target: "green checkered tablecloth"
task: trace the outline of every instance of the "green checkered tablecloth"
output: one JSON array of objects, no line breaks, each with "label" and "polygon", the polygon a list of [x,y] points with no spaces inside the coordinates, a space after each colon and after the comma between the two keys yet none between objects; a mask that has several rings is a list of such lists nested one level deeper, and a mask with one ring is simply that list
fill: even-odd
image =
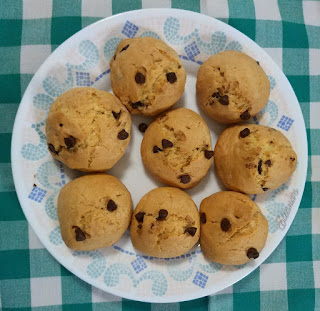
[{"label": "green checkered tablecloth", "polygon": [[[0,309],[7,310],[183,310],[304,310],[320,310],[320,1],[283,0],[97,0],[0,0],[0,150],[0,288],[1,292]],[[192,301],[165,305],[141,303],[122,299],[103,292],[80,280],[60,265],[41,244],[26,221],[16,195],[11,172],[10,147],[14,118],[22,96],[34,73],[56,47],[77,31],[102,18],[125,11],[152,7],[179,8],[199,12],[215,17],[245,33],[263,48],[283,70],[296,92],[304,117],[307,129],[309,156],[309,166],[304,195],[295,220],[287,235],[267,261],[245,279],[215,295]]]}]

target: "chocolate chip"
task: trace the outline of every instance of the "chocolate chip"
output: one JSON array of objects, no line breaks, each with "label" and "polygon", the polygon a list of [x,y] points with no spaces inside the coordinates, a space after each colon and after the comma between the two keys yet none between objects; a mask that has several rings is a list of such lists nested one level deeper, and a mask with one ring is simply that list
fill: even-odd
[{"label": "chocolate chip", "polygon": [[230,221],[226,218],[223,218],[221,221],[220,226],[222,231],[226,232],[230,230],[231,226],[231,225]]},{"label": "chocolate chip", "polygon": [[117,209],[117,205],[114,201],[110,199],[107,204],[107,210],[110,212],[112,212],[116,210]]},{"label": "chocolate chip", "polygon": [[165,150],[165,148],[169,148],[173,147],[173,143],[170,141],[166,139],[162,139],[162,146]]},{"label": "chocolate chip", "polygon": [[191,180],[190,176],[187,174],[183,175],[182,175],[178,178],[180,178],[180,182],[184,184],[186,184],[190,182]]},{"label": "chocolate chip", "polygon": [[143,133],[147,130],[148,126],[148,125],[144,123],[140,123],[142,124],[139,124],[138,129],[139,127],[139,131]]},{"label": "chocolate chip", "polygon": [[135,76],[135,80],[137,84],[144,84],[146,79],[145,80],[145,75],[139,72],[137,72]]},{"label": "chocolate chip", "polygon": [[117,113],[114,111],[112,111],[113,116],[115,119],[119,119],[121,114],[121,110]]},{"label": "chocolate chip", "polygon": [[206,215],[203,211],[200,215],[200,219],[201,223],[205,224],[206,222]]},{"label": "chocolate chip", "polygon": [[136,220],[140,223],[143,223],[145,213],[143,212],[138,212],[135,216]]},{"label": "chocolate chip", "polygon": [[267,160],[263,163],[269,167],[271,167],[272,164],[270,159],[268,160]]},{"label": "chocolate chip", "polygon": [[243,138],[247,137],[250,133],[250,129],[248,128],[246,128],[241,131],[240,132],[240,137]]},{"label": "chocolate chip", "polygon": [[294,157],[290,157],[290,158],[291,161],[295,161],[295,158]]},{"label": "chocolate chip", "polygon": [[138,227],[140,229],[142,229],[142,224],[139,224]]},{"label": "chocolate chip", "polygon": [[129,135],[124,129],[122,130],[118,133],[118,139],[120,140],[124,140],[128,138]]},{"label": "chocolate chip", "polygon": [[259,174],[261,175],[262,171],[262,160],[259,160],[257,169]]},{"label": "chocolate chip", "polygon": [[213,98],[220,98],[221,96],[222,95],[218,92],[214,92],[212,95]]},{"label": "chocolate chip", "polygon": [[162,150],[162,149],[157,146],[154,146],[153,149],[153,153],[157,153],[164,150]]},{"label": "chocolate chip", "polygon": [[129,46],[129,44],[127,45],[126,46],[122,48],[120,52],[125,51]]},{"label": "chocolate chip", "polygon": [[242,120],[247,120],[251,118],[251,116],[248,110],[247,110],[241,114],[240,117]]},{"label": "chocolate chip", "polygon": [[160,209],[159,212],[159,214],[157,218],[155,219],[161,221],[163,220],[167,217],[168,213],[169,212],[165,209]]},{"label": "chocolate chip", "polygon": [[193,237],[195,234],[197,230],[197,228],[195,227],[187,227],[184,232],[185,233],[187,233]]},{"label": "chocolate chip", "polygon": [[114,54],[113,59],[116,60],[116,54]]},{"label": "chocolate chip", "polygon": [[207,159],[211,159],[214,155],[214,151],[210,150],[205,150],[204,152],[205,156]]},{"label": "chocolate chip", "polygon": [[260,65],[259,61],[256,61],[257,64]]},{"label": "chocolate chip", "polygon": [[58,125],[61,127],[63,127],[63,124],[61,123]]},{"label": "chocolate chip", "polygon": [[142,104],[139,100],[138,102],[132,103],[131,104],[131,105],[133,109],[137,109],[138,107],[142,107],[143,106],[143,102]]},{"label": "chocolate chip", "polygon": [[224,95],[222,96],[218,99],[218,100],[221,105],[229,105],[229,102],[228,95]]},{"label": "chocolate chip", "polygon": [[74,136],[70,136],[66,138],[64,138],[64,141],[67,147],[67,149],[70,149],[74,147],[76,143],[76,138],[72,137]]},{"label": "chocolate chip", "polygon": [[74,226],[71,228],[75,228],[76,241],[84,241],[86,238],[85,234],[78,226]]},{"label": "chocolate chip", "polygon": [[177,80],[176,74],[173,72],[169,72],[171,73],[167,73],[166,76],[168,82],[172,84],[176,82]]},{"label": "chocolate chip", "polygon": [[247,257],[251,259],[251,258],[255,259],[259,257],[259,252],[254,248],[249,248],[247,252]]},{"label": "chocolate chip", "polygon": [[262,188],[263,191],[266,191],[270,188],[263,187]]},{"label": "chocolate chip", "polygon": [[54,146],[52,145],[54,144],[48,144],[48,147],[51,152],[57,155],[59,154],[59,151],[55,150]]}]

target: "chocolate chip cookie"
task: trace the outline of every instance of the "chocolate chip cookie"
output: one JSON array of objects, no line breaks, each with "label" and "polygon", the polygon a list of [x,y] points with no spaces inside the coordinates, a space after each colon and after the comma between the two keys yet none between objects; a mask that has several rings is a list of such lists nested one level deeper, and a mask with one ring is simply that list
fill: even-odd
[{"label": "chocolate chip cookie", "polygon": [[119,44],[113,57],[110,62],[111,73],[110,74],[112,88],[114,93],[132,114],[140,114],[153,116],[173,106],[183,94],[186,80],[186,74],[185,70],[182,66],[179,56],[175,51],[162,41],[151,37],[144,37],[142,38],[133,38],[122,40]]},{"label": "chocolate chip cookie", "polygon": [[258,194],[269,190],[275,189],[288,180],[295,170],[297,162],[297,156],[289,141],[281,132],[266,126],[251,124],[244,124],[230,127],[223,131],[217,141],[214,152],[214,157],[215,167],[219,177],[228,189],[238,191],[249,194]]},{"label": "chocolate chip cookie", "polygon": [[87,250],[87,251],[110,246],[118,241],[127,229],[130,223],[132,212],[132,201],[130,193],[124,185],[115,177],[105,174],[91,174],[75,179],[62,188],[58,198],[58,216],[60,224],[62,238],[67,246],[75,250]]},{"label": "chocolate chip cookie", "polygon": [[162,258],[166,258],[179,256],[185,253],[192,248],[199,239],[200,229],[200,222],[198,209],[190,196],[180,189],[169,187],[157,188],[144,195],[138,204],[133,214],[130,229],[132,243],[136,249],[148,255]]},{"label": "chocolate chip cookie", "polygon": [[201,202],[200,209],[201,228],[200,241],[201,246],[204,256],[210,260],[223,264],[230,265],[239,265],[247,263],[251,259],[257,259],[264,246],[268,235],[268,223],[258,206],[247,196],[243,194],[231,191],[221,191],[206,198]]},{"label": "chocolate chip cookie", "polygon": [[142,160],[146,168],[158,179],[168,185],[186,189],[196,186],[206,175],[211,166],[213,159],[213,155],[210,132],[205,122],[200,115],[189,109],[185,108],[180,108],[165,113],[150,124],[144,135],[141,146],[141,150]]},{"label": "chocolate chip cookie", "polygon": [[71,168],[89,172],[98,171],[103,171],[112,168],[124,153],[130,141],[131,121],[131,117],[128,111],[114,95],[110,93],[87,87],[70,89],[56,99],[50,109],[46,125],[46,131],[48,147],[51,154],[54,158],[64,163]]},{"label": "chocolate chip cookie", "polygon": [[267,103],[270,92],[270,84],[267,76],[259,63],[244,53],[236,51],[225,51],[209,57],[200,67],[198,72],[196,88],[200,106],[209,117],[218,122],[227,124],[240,122],[249,119],[257,114]]}]

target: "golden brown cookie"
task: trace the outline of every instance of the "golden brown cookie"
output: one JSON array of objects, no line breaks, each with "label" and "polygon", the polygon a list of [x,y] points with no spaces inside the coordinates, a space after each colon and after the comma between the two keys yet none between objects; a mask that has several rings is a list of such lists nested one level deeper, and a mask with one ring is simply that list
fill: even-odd
[{"label": "golden brown cookie", "polygon": [[247,196],[243,194],[231,191],[221,191],[206,198],[201,202],[200,209],[201,228],[200,239],[201,248],[205,257],[218,263],[229,265],[239,265],[247,263],[251,259],[257,259],[264,246],[268,235],[268,223],[258,206]]},{"label": "golden brown cookie", "polygon": [[267,103],[270,92],[270,84],[267,76],[257,61],[242,52],[234,51],[225,51],[209,57],[199,68],[196,87],[200,105],[204,112],[211,118],[218,122],[227,124],[234,123],[249,119],[257,114]]},{"label": "golden brown cookie", "polygon": [[273,190],[288,180],[296,168],[297,156],[287,138],[281,132],[266,126],[251,124],[244,124],[230,127],[223,131],[217,141],[214,152],[214,157],[215,167],[219,177],[228,189],[238,191],[249,194],[259,194],[270,189]]},{"label": "golden brown cookie", "polygon": [[200,222],[198,209],[190,196],[183,191],[179,189],[171,187],[164,187],[154,189],[142,197],[133,214],[130,230],[132,243],[136,249],[148,255],[162,258],[166,258],[179,256],[185,253],[192,248],[199,239],[200,229]]},{"label": "golden brown cookie", "polygon": [[50,109],[46,124],[46,131],[48,147],[53,157],[58,160],[64,163],[71,168],[86,171],[103,171],[112,168],[124,153],[130,141],[131,123],[131,117],[127,110],[113,94],[88,87],[70,89],[56,99]]},{"label": "golden brown cookie", "polygon": [[186,74],[185,70],[182,66],[179,56],[175,51],[162,41],[151,37],[125,39],[120,42],[110,63],[111,72],[110,75],[112,88],[114,93],[132,114],[140,114],[153,116],[173,106],[183,94],[186,80]]},{"label": "golden brown cookie", "polygon": [[62,238],[67,246],[75,250],[94,250],[99,248],[111,246],[119,240],[128,227],[130,223],[132,212],[132,201],[130,193],[124,185],[115,177],[105,174],[92,174],[78,178],[70,182],[62,188],[58,198],[58,216],[60,224]]},{"label": "golden brown cookie", "polygon": [[210,133],[205,121],[198,114],[191,110],[184,108],[180,108],[167,112],[150,124],[144,135],[141,146],[141,152],[142,160],[146,168],[158,179],[168,185],[186,189],[191,188],[198,184],[201,179],[205,177],[213,161],[213,154]]}]

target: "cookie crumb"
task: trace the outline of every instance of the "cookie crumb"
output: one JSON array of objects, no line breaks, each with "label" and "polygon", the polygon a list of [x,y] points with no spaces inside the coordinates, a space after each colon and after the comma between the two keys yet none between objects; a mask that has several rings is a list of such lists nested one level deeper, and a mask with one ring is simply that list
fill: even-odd
[{"label": "cookie crumb", "polygon": [[138,128],[140,132],[144,133],[147,129],[148,127],[148,125],[144,123],[140,123],[142,124],[139,124]]}]

